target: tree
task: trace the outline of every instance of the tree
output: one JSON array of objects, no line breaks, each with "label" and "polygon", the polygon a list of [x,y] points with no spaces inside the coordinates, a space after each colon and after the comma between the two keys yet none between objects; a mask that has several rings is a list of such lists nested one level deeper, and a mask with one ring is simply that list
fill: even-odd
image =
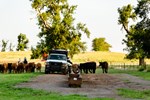
[{"label": "tree", "polygon": [[[150,19],[148,17],[150,6],[149,8],[150,0],[138,0],[138,4],[137,7],[134,7],[129,4],[126,6],[121,7],[123,8],[118,8],[119,17],[118,20],[119,24],[122,25],[123,29],[127,32],[126,37],[126,39],[123,39],[123,41],[126,45],[128,47],[124,48],[130,53],[127,56],[127,58],[131,59],[135,58],[139,59],[139,65],[143,65],[145,62],[144,63],[144,58],[149,58],[150,56],[150,51],[149,47],[150,39],[150,33],[149,35],[150,29]],[[128,23],[132,21],[130,20],[131,18],[134,22],[135,20],[135,24]]]},{"label": "tree", "polygon": [[39,54],[41,54],[39,49],[34,49],[36,48],[31,47],[32,54],[31,55],[31,59],[36,59],[40,57],[41,55]]},{"label": "tree", "polygon": [[5,52],[6,50],[6,46],[7,48],[8,41],[2,40],[2,48],[1,52]]},{"label": "tree", "polygon": [[23,50],[28,48],[27,45],[29,41],[26,36],[25,34],[20,33],[18,36],[18,42],[17,51],[22,50],[20,51],[25,51]]},{"label": "tree", "polygon": [[93,50],[96,51],[109,51],[109,48],[112,46],[106,42],[105,39],[106,38],[95,38],[94,40],[93,38],[92,44]]},{"label": "tree", "polygon": [[37,43],[36,48],[31,47],[32,54],[31,55],[31,59],[36,59],[41,57],[42,55],[47,54],[48,54],[48,50],[44,40],[41,39],[40,42]]},{"label": "tree", "polygon": [[75,26],[74,22],[75,18],[73,18],[73,15],[75,10],[77,6],[72,5],[71,7],[68,3],[68,0],[30,0],[32,3],[32,8],[35,9],[35,10],[37,14],[39,29],[40,27],[41,31],[38,35],[39,39],[40,37],[44,43],[46,47],[44,47],[48,50],[59,48],[68,50],[71,52],[69,52],[72,56],[77,53],[86,49],[85,42],[81,42],[81,37],[84,32],[89,38],[90,33],[88,29],[85,24],[79,23],[78,22]]},{"label": "tree", "polygon": [[142,34],[138,33],[140,34],[136,34],[139,35],[141,36],[141,38],[139,37],[137,37],[137,40],[141,40],[142,42],[142,48],[144,51],[146,56],[144,57],[150,58],[150,44],[149,46],[150,42],[150,20],[149,16],[150,10],[150,0],[140,0],[142,1],[138,1],[138,5],[135,9],[135,13],[139,16],[140,19],[141,17],[141,21],[137,23],[136,27],[135,25],[136,30],[140,30],[138,31],[143,33]]},{"label": "tree", "polygon": [[9,51],[13,51],[13,50],[15,46],[11,43],[10,43],[9,47]]}]

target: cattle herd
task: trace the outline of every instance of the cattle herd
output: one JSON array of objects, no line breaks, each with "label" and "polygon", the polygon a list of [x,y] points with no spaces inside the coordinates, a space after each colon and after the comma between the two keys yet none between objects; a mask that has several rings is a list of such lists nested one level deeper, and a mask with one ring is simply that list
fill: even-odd
[{"label": "cattle herd", "polygon": [[[94,62],[89,62],[81,63],[78,65],[78,69],[79,68],[81,73],[83,73],[83,72],[87,74],[90,73],[95,73],[96,72],[96,68],[97,68],[96,62],[92,61]],[[108,62],[104,61],[105,62],[99,62],[99,67],[102,68],[102,72],[104,73],[108,73]]]},{"label": "cattle herd", "polygon": [[30,62],[26,64],[25,64],[22,62],[18,63],[6,63],[0,64],[0,73],[23,73],[27,72],[25,73],[35,72],[36,71],[41,72],[41,67],[42,67],[41,63]]},{"label": "cattle herd", "polygon": [[[0,64],[0,73],[22,73],[26,72],[28,73],[38,71],[36,72],[41,72],[41,67],[42,67],[41,63],[30,62],[26,64],[25,64],[22,62],[18,63],[6,63]],[[96,68],[97,68],[96,62],[92,61],[94,62],[88,62],[77,64],[75,65],[77,66],[81,73],[86,73],[86,74],[90,73],[94,73],[96,72]],[[102,68],[102,72],[104,73],[108,73],[108,64],[105,60],[105,62],[99,62],[99,67]],[[74,67],[73,69],[75,69]]]},{"label": "cattle herd", "polygon": [[[82,81],[82,75],[80,74],[84,73],[86,74],[90,73],[94,73],[96,72],[96,68],[97,68],[96,62],[92,61],[94,62],[88,62],[77,64],[71,64],[73,65],[69,67],[68,70],[68,86],[71,87],[81,87]],[[29,73],[37,71],[35,72],[41,72],[41,70],[42,64],[40,63],[31,62],[27,63],[22,62],[18,62],[16,63],[6,63],[0,64],[0,73]],[[102,72],[104,73],[108,73],[108,63],[106,62],[99,62],[99,66],[98,67],[102,68]]]}]

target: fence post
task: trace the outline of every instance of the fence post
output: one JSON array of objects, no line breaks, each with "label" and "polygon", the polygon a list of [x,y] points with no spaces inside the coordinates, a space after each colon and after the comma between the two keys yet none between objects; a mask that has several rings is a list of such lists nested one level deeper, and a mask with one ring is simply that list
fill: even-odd
[{"label": "fence post", "polygon": [[125,69],[125,62],[124,64],[124,71]]}]

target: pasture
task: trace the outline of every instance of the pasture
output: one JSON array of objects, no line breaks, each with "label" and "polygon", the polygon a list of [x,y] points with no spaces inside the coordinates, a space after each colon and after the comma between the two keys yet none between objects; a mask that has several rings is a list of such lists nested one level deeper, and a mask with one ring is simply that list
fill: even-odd
[{"label": "pasture", "polygon": [[[75,94],[69,95],[62,95],[58,93],[54,92],[49,92],[44,90],[40,90],[29,88],[21,88],[15,87],[17,83],[18,84],[23,82],[27,82],[32,79],[30,78],[35,78],[44,73],[34,72],[36,73],[31,73],[11,74],[1,74],[0,72],[0,99],[5,100],[27,100],[25,99],[32,100],[47,100],[51,99],[56,100],[100,100],[116,100],[118,99],[104,97],[100,98],[90,98],[86,96],[82,95]],[[96,61],[97,63],[100,61],[107,61],[110,63],[108,64],[113,63],[117,64],[124,63],[130,64],[132,65],[133,63],[138,64],[138,60],[130,60],[124,59],[125,55],[126,54],[121,53],[109,52],[84,52],[86,53],[82,53],[74,55],[73,59],[71,60],[75,63],[85,62],[88,61]],[[17,62],[20,57],[22,61],[23,60],[25,56],[27,58],[29,62],[42,62],[43,64],[43,69],[44,67],[44,61],[43,63],[42,59],[30,59],[31,51],[21,51],[19,52],[0,52],[0,63],[9,62]],[[118,96],[120,96],[124,98],[129,98],[129,100],[136,99],[145,100],[149,100],[150,94],[150,89],[146,89],[142,90],[126,88],[118,88],[117,92]],[[141,72],[135,70],[131,70],[125,69],[127,70],[113,69],[109,69],[109,74],[115,75],[128,74],[142,78],[143,80],[147,80],[150,81],[150,73],[145,71]],[[96,71],[96,74],[101,74],[102,72],[100,68],[99,67]],[[130,84],[133,83],[128,80],[124,80],[124,81],[126,84]],[[150,62],[150,60],[146,59],[146,63],[149,64]],[[110,80],[112,79],[107,79]]]},{"label": "pasture", "polygon": [[[138,63],[139,63],[138,59],[134,59],[130,60],[129,59],[125,59],[125,55],[127,54],[116,52],[105,52],[99,51],[95,52],[92,51],[88,52],[84,52],[77,54],[75,54],[73,58],[70,60],[74,63],[81,63],[89,61],[95,61],[97,64],[98,67],[100,61],[107,61],[110,67],[120,69],[139,69]],[[0,63],[10,62],[11,63],[17,62],[19,59],[20,58],[22,62],[24,59],[24,57],[26,57],[28,61],[28,62],[32,62],[39,63],[39,61],[42,65],[43,68],[45,66],[45,62],[41,60],[43,59],[42,58],[40,59],[30,59],[30,56],[32,52],[30,51],[18,51],[16,52],[0,52]],[[145,59],[146,65],[147,63],[149,70],[150,68],[150,59]]]},{"label": "pasture", "polygon": [[40,61],[40,59],[30,59],[30,55],[33,53],[30,51],[18,51],[14,52],[0,52],[0,63],[11,62],[18,62],[19,58],[20,58],[22,62],[24,59],[25,56],[29,62],[37,61],[36,62]]},{"label": "pasture", "polygon": [[[120,63],[125,64],[123,63],[130,64],[138,64],[138,60],[136,59],[131,60],[125,59],[125,55],[124,53],[114,52],[104,52],[100,51],[94,52],[90,51],[92,52],[84,52],[77,54],[76,53],[72,59],[71,58],[72,62],[77,63],[89,61],[93,61],[97,62],[102,61],[106,61],[113,64],[122,64]],[[0,63],[5,62],[15,62],[19,60],[19,57],[22,61],[24,58],[25,56],[28,60],[29,61],[35,61],[37,62],[43,60],[41,59],[30,59],[30,56],[32,52],[30,51],[19,51],[17,52],[0,52]],[[150,64],[150,59],[147,59],[145,60],[147,64]]]},{"label": "pasture", "polygon": [[63,96],[58,93],[47,92],[42,90],[36,90],[28,88],[16,88],[14,87],[16,83],[17,84],[23,82],[25,82],[32,78],[33,77],[35,77],[39,75],[38,73],[29,73],[31,74],[27,73],[29,74],[0,74],[0,80],[1,78],[0,85],[1,85],[0,88],[0,100],[112,100],[114,99],[101,98],[103,99],[97,98],[95,98],[91,99],[84,96],[76,95]]},{"label": "pasture", "polygon": [[[89,98],[83,95],[74,94],[68,95],[62,95],[58,93],[54,92],[48,92],[43,90],[28,88],[21,88],[15,87],[17,83],[18,84],[24,82],[26,83],[27,82],[32,78],[35,78],[43,74],[41,73],[24,73],[20,74],[0,74],[0,80],[1,78],[0,85],[0,99],[3,100],[36,100],[50,100],[48,99],[55,100],[91,100],[123,100],[121,99],[117,99],[104,97],[100,98]],[[124,88],[122,87],[117,90],[118,95],[124,98],[128,98],[128,100],[140,99],[141,100],[149,100],[150,94],[150,90],[142,90],[132,89]],[[150,73],[143,72],[139,72],[131,70],[130,71],[124,70],[126,71],[120,70],[110,69],[109,73],[110,73],[113,75],[125,74],[129,74],[134,75],[147,80],[150,80]],[[131,84],[131,82],[127,80],[125,80],[126,85],[127,84]],[[102,70],[98,69],[97,71],[100,75],[101,71]],[[112,81],[114,80],[108,79]]]}]

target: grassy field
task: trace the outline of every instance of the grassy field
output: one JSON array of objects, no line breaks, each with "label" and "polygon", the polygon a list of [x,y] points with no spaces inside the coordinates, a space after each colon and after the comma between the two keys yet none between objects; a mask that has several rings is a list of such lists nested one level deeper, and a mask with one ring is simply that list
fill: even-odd
[{"label": "grassy field", "polygon": [[122,89],[118,89],[118,94],[126,98],[131,98],[137,100],[150,100],[150,90],[145,90],[141,91],[128,89],[120,88]]},{"label": "grassy field", "polygon": [[[43,74],[41,73],[25,73],[21,74],[0,74],[0,100],[116,100],[112,98],[87,98],[89,97],[74,94],[72,95],[61,95],[58,93],[48,92],[41,90],[37,90],[29,88],[18,88],[14,87],[16,83],[17,84],[22,82],[26,82],[30,79],[37,76]],[[144,91],[132,90],[123,88],[119,88],[118,91],[118,95],[122,96],[126,98],[128,98],[128,100],[134,100],[132,99],[139,100],[150,100],[150,90],[142,90]],[[108,72],[112,74],[125,73],[135,75],[142,78],[149,80],[150,80],[149,75],[150,77],[150,73],[143,72],[131,71],[127,71],[111,69],[111,70]],[[99,73],[100,73],[100,70],[96,72]]]},{"label": "grassy field", "polygon": [[[89,61],[97,61],[95,62],[104,61],[108,61],[110,63],[117,63],[115,64],[119,63],[117,64],[122,63],[129,63],[129,64],[131,63],[138,64],[138,60],[129,60],[125,59],[125,55],[124,53],[112,52],[105,52],[97,51],[99,52],[94,52],[90,51],[92,52],[85,52],[74,55],[75,56],[71,59],[73,63],[77,63]],[[5,62],[17,62],[19,59],[20,57],[22,61],[23,60],[25,56],[28,60],[29,61],[34,61],[38,62],[42,60],[43,59],[30,59],[30,55],[33,53],[30,51],[21,51],[17,52],[0,52],[0,63]],[[149,64],[150,64],[150,59],[146,59],[146,63]]]},{"label": "grassy field", "polygon": [[[0,74],[0,100],[27,100],[25,99],[32,100],[48,100],[51,98],[54,100],[115,100],[111,98],[93,98],[93,99],[85,97],[86,96],[74,95],[65,96],[55,93],[38,90],[35,90],[27,88],[15,88],[14,85],[21,82],[25,82],[29,80],[30,78],[35,77],[41,74],[42,73],[25,73],[21,74]],[[74,55],[73,59],[71,60],[75,63],[77,63],[89,61],[95,61],[97,62],[102,61],[106,61],[116,63],[138,63],[138,60],[128,60],[124,59],[125,55],[126,54],[114,52],[84,52],[86,53],[82,53]],[[38,62],[42,62],[41,59],[36,59],[32,60],[30,59],[31,51],[21,51],[19,52],[0,52],[0,63],[7,62],[17,62],[20,57],[22,61],[23,60],[25,56],[31,63],[33,61]],[[125,96],[123,97],[129,98],[140,99],[149,100],[150,94],[150,90],[139,91],[127,89],[118,89],[118,95]],[[147,80],[150,80],[150,73],[136,71],[130,70],[121,70],[111,69],[110,68],[109,73],[113,74],[118,73],[125,73],[137,76]],[[101,73],[101,70],[99,69],[98,68],[97,73]],[[150,64],[150,60],[147,59],[146,62]]]},{"label": "grassy field", "polygon": [[[123,88],[119,88],[118,91],[118,95],[122,96],[126,98],[131,98],[128,100],[150,100],[150,90],[139,90],[131,89]],[[150,76],[149,78],[150,74],[149,72],[144,72],[143,70],[143,72],[132,70],[119,70],[115,69],[114,71],[114,69],[110,69],[110,73],[114,74],[119,73],[123,73],[128,74],[142,78],[142,79],[150,81]]]},{"label": "grassy field", "polygon": [[30,51],[18,51],[16,52],[0,52],[0,62],[17,62],[19,59],[20,57],[21,61],[22,59],[23,61],[25,56],[29,61],[30,59],[30,55],[33,53]]},{"label": "grassy field", "polygon": [[25,73],[23,74],[0,74],[0,100],[113,100],[115,99],[105,98],[87,98],[86,96],[74,95],[69,95],[63,96],[65,95],[61,95],[58,93],[46,92],[46,91],[30,89],[31,88],[15,88],[14,85],[21,82],[25,82],[29,80],[30,78],[35,77],[40,74],[36,73]]},{"label": "grassy field", "polygon": [[[150,72],[141,71],[133,70],[125,70],[113,69],[109,69],[109,73],[114,74],[118,73],[117,74],[123,73],[128,74],[135,76],[143,78],[142,79],[150,81]],[[99,71],[101,70],[97,70],[97,73],[101,73]]]},{"label": "grassy field", "polygon": [[10,62],[10,63],[14,62],[18,62],[19,58],[20,58],[22,62],[24,59],[24,57],[26,57],[29,63],[30,62],[34,62],[38,63],[39,62],[43,64],[44,66],[44,62],[42,61],[40,60],[42,59],[30,59],[30,55],[33,53],[30,51],[20,51],[16,52],[0,52],[0,63],[5,63],[6,61],[6,63]]}]

